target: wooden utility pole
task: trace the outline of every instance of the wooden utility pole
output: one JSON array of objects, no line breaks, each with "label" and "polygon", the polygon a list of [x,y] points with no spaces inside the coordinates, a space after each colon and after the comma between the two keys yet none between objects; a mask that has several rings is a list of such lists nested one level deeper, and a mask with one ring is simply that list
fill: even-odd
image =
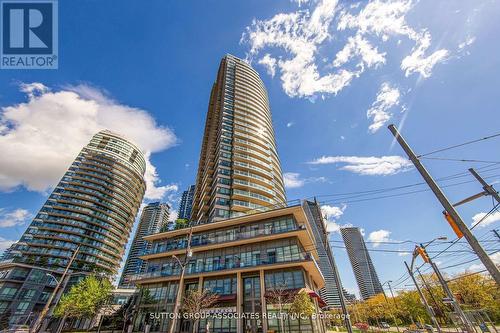
[{"label": "wooden utility pole", "polygon": [[391,124],[388,127],[415,167],[422,176],[446,211],[451,217],[459,230],[463,235],[473,250],[494,279],[497,285],[500,285],[500,271],[492,260],[469,229],[457,211],[445,196],[443,192],[413,151],[402,136],[400,134],[395,126]]}]

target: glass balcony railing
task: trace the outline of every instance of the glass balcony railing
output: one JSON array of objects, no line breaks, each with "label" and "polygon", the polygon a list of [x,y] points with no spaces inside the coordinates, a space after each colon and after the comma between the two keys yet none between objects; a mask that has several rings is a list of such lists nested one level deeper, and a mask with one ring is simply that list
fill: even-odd
[{"label": "glass balcony railing", "polygon": [[[236,269],[251,267],[255,267],[274,264],[309,261],[316,262],[312,255],[308,252],[299,252],[290,256],[284,256],[268,255],[252,257],[247,260],[238,259],[229,261],[215,261],[208,265],[198,266],[195,259],[188,263],[185,274],[188,275]],[[164,265],[162,269],[148,272],[131,276],[131,280],[134,281],[145,279],[161,277],[172,277],[180,275],[180,266],[173,262],[172,264]]]},{"label": "glass balcony railing", "polygon": [[[191,247],[195,247],[216,244],[221,244],[263,236],[280,234],[305,229],[305,225],[289,225],[285,228],[260,228],[260,229],[243,232],[232,232],[221,239],[221,237],[208,238],[200,237],[198,238],[194,237],[191,243]],[[187,239],[185,238],[177,241],[172,241],[172,243],[157,247],[145,252],[144,255],[155,254],[177,250],[184,249],[187,247]]]}]

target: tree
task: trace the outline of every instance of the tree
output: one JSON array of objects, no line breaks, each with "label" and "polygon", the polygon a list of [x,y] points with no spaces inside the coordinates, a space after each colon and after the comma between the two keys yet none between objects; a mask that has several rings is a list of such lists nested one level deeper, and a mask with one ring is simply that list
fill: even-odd
[{"label": "tree", "polygon": [[298,316],[304,316],[311,317],[315,312],[315,306],[307,292],[301,291],[296,294],[290,307],[290,312]]},{"label": "tree", "polygon": [[471,275],[467,272],[457,275],[450,284],[450,288],[455,295],[458,301],[462,303],[462,307],[466,309],[483,309],[486,311],[493,321],[500,321],[500,288],[495,283],[492,278],[486,275],[479,274]]},{"label": "tree", "polygon": [[401,292],[398,296],[401,306],[401,312],[404,317],[408,319],[411,323],[416,319],[422,318],[428,321],[430,320],[427,313],[425,308],[421,301],[417,291],[407,291]]},{"label": "tree", "polygon": [[105,278],[100,279],[93,276],[88,276],[70,288],[70,290],[67,294],[63,295],[54,312],[55,317],[62,317],[61,328],[66,318],[85,318],[89,319],[94,317],[105,305],[109,303],[111,296],[111,292],[113,288],[109,280]]},{"label": "tree", "polygon": [[189,315],[193,320],[192,332],[194,332],[198,321],[203,310],[211,306],[218,301],[218,295],[213,293],[209,289],[205,289],[201,291],[195,290],[189,290],[183,300],[181,311]]},{"label": "tree", "polygon": [[188,220],[186,219],[177,219],[175,222],[175,226],[174,228],[175,230],[180,229],[186,228],[188,225]]},{"label": "tree", "polygon": [[293,302],[295,295],[287,286],[285,282],[281,284],[278,284],[271,288],[266,294],[266,299],[268,304],[278,305],[280,322],[281,332],[285,332],[284,327],[283,309],[284,305]]}]

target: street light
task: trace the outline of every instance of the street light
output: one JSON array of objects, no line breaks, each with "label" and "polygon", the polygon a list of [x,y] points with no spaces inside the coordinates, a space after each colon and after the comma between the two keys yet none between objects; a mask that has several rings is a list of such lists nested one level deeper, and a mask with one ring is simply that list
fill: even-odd
[{"label": "street light", "polygon": [[[453,294],[448,286],[446,281],[442,275],[438,267],[427,254],[426,249],[430,244],[436,240],[446,240],[446,237],[440,237],[424,244],[420,244],[420,246],[416,246],[416,250],[421,254],[424,259],[424,261],[430,264],[440,283],[444,291],[448,298],[449,302],[452,306],[455,312],[458,316],[467,332],[471,333],[476,332],[472,324],[465,314],[456,300]],[[415,253],[418,252],[414,251],[412,261],[413,266],[414,259],[419,255]]]},{"label": "street light", "polygon": [[80,249],[80,246],[77,246],[62,275],[60,279],[57,283],[47,302],[40,313],[33,326],[33,332],[36,333],[39,331],[48,312],[52,302],[58,291],[67,274],[77,255]]},{"label": "street light", "polygon": [[181,268],[181,273],[180,275],[178,289],[175,302],[172,321],[169,331],[169,333],[174,333],[175,327],[177,323],[177,318],[180,306],[180,302],[182,297],[182,293],[185,271],[185,269],[189,261],[193,254],[191,247],[191,242],[193,231],[193,225],[191,225],[188,236],[188,240],[186,249],[185,254],[184,263],[175,255],[171,256],[178,262]]},{"label": "street light", "polygon": [[[381,285],[383,286],[386,284],[388,285],[395,307],[396,311],[397,310],[397,306],[392,289],[390,283],[394,281],[391,280],[389,280],[385,282]],[[398,325],[397,320],[395,316],[391,310],[391,314],[393,318],[393,320],[396,326],[398,332],[400,332],[399,326]],[[387,303],[389,303],[385,292],[383,289],[383,294],[385,299]]]},{"label": "street light", "polygon": [[[427,247],[434,242],[440,240],[438,241],[443,241],[447,240],[447,237],[445,236],[441,236],[436,238],[435,238],[428,242],[424,243],[425,245],[420,244],[420,248],[418,245],[415,247],[415,250],[417,250],[419,248],[423,249],[425,252],[425,248]],[[412,257],[412,261],[410,267],[413,272],[413,268],[414,262],[417,256],[414,250]]]}]

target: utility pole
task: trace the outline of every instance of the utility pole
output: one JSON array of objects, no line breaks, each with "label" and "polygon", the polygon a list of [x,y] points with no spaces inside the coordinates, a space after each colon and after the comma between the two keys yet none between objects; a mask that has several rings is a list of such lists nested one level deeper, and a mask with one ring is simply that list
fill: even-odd
[{"label": "utility pole", "polygon": [[[386,282],[383,285],[387,283],[394,303],[395,309],[397,309],[397,305],[392,290],[390,283],[391,282],[390,280]],[[397,320],[393,312],[391,310],[391,315],[393,319],[395,326],[396,324],[397,332],[399,333],[400,331],[397,321]],[[383,293],[383,295],[387,304],[389,305],[389,302],[385,292],[386,291],[382,289]]]},{"label": "utility pole", "polygon": [[432,321],[436,327],[438,333],[441,333],[441,329],[438,323],[433,310],[429,305],[417,282],[414,276],[412,271],[408,265],[406,261],[404,263],[411,278],[423,303],[426,310]]},{"label": "utility pole", "polygon": [[179,313],[180,304],[181,298],[182,300],[184,278],[185,274],[185,270],[190,258],[192,257],[191,246],[191,242],[193,231],[193,225],[191,225],[189,232],[187,246],[186,248],[184,262],[181,262],[174,254],[173,258],[177,260],[181,267],[181,273],[174,307],[173,312],[173,316],[171,325],[168,333],[174,333],[177,325],[177,317]]},{"label": "utility pole", "polygon": [[492,230],[493,232],[500,241],[500,236],[499,232],[495,229]]},{"label": "utility pole", "polygon": [[491,195],[500,205],[500,197],[498,193],[494,188],[492,185],[487,184],[485,180],[472,168],[468,168],[469,171],[483,186],[484,191],[489,195]]},{"label": "utility pole", "polygon": [[45,318],[50,308],[50,306],[61,285],[65,279],[67,273],[75,259],[78,252],[80,248],[80,246],[78,246],[75,250],[62,275],[56,285],[48,300],[34,324],[32,332],[34,333],[38,333]]},{"label": "utility pole", "polygon": [[438,309],[440,315],[442,312],[442,311],[439,307],[439,305],[434,295],[430,286],[427,282],[424,277],[421,273],[418,267],[416,269],[417,273],[418,271],[419,276],[424,284],[428,292],[431,297],[433,302],[436,307],[436,309]]},{"label": "utility pole", "polygon": [[436,264],[432,260],[428,255],[424,246],[421,243],[420,246],[427,255],[429,263],[433,269],[442,287],[454,309],[456,313],[459,317],[461,319],[462,323],[467,331],[467,332],[471,333],[475,333],[474,327],[472,325],[461,308],[460,307],[453,294],[449,288],[445,280]]},{"label": "utility pole", "polygon": [[454,221],[458,229],[464,236],[473,250],[494,279],[497,285],[500,285],[500,272],[499,270],[475,237],[471,232],[457,211],[445,196],[443,192],[412,150],[405,140],[400,134],[395,126],[391,124],[388,127],[411,161],[422,176],[444,208]]}]

